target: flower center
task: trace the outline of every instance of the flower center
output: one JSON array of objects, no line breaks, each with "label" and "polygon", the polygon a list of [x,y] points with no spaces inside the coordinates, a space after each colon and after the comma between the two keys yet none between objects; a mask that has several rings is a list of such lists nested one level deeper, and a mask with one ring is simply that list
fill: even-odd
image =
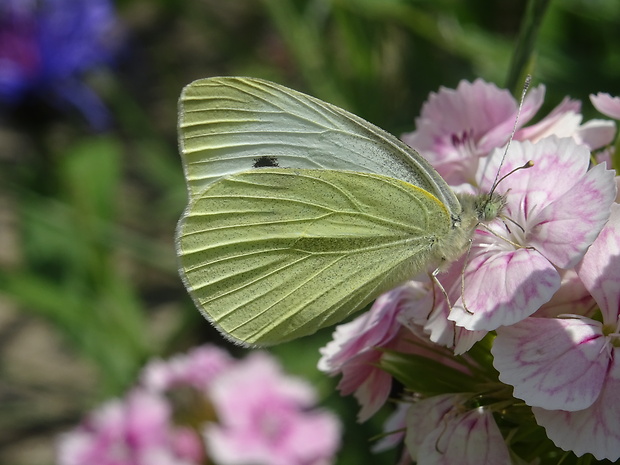
[{"label": "flower center", "polygon": [[272,443],[276,442],[281,439],[282,435],[284,434],[285,426],[282,420],[279,415],[269,412],[265,411],[260,415],[259,422],[259,426],[260,430],[264,436],[268,441]]},{"label": "flower center", "polygon": [[620,347],[620,334],[619,330],[617,326],[612,324],[604,324],[602,328],[602,332],[604,336],[606,336],[608,340],[608,344],[615,348]]},{"label": "flower center", "polygon": [[464,158],[473,157],[477,157],[477,151],[476,142],[473,133],[473,129],[463,130],[460,134],[454,133],[451,134],[451,142],[453,146]]}]

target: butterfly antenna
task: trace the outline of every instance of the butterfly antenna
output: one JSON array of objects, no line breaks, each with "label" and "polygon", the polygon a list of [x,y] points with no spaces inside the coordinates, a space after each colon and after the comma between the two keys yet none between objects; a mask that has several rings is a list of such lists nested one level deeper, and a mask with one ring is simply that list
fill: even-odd
[{"label": "butterfly antenna", "polygon": [[498,184],[507,176],[520,169],[533,166],[533,162],[527,162],[532,164],[531,165],[518,168],[512,171],[506,175],[499,179],[500,172],[503,165],[505,161],[508,151],[517,129],[518,122],[526,94],[530,86],[531,82],[531,75],[527,75],[525,79],[517,112],[512,131],[504,152],[500,165],[497,171],[496,176],[491,189],[489,193],[489,197],[494,192]]},{"label": "butterfly antenna", "polygon": [[[497,175],[496,176],[496,180],[493,185],[491,192],[492,193],[499,183],[512,174],[517,171],[524,169],[530,168],[534,166],[534,161],[530,160],[523,165],[516,168],[515,168],[505,175],[503,176],[498,180],[497,181],[497,177],[499,174],[499,170]],[[500,168],[501,170],[501,166],[500,164]],[[505,158],[505,153],[504,156]],[[503,159],[502,162],[503,164]]]}]

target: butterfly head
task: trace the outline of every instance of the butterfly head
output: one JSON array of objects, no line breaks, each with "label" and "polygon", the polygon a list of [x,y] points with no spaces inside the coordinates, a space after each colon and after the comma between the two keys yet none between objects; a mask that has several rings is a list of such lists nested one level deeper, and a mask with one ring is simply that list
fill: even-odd
[{"label": "butterfly head", "polygon": [[487,195],[476,197],[475,202],[474,211],[476,212],[476,216],[479,222],[487,222],[496,218],[500,215],[506,204],[506,196],[494,192]]}]

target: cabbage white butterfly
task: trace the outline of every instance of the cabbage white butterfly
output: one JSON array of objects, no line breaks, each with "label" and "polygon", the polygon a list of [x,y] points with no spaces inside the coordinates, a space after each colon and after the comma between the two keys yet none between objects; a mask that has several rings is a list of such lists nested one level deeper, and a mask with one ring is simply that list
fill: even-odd
[{"label": "cabbage white butterfly", "polygon": [[245,345],[272,345],[306,335],[338,322],[426,268],[455,260],[464,253],[478,223],[497,218],[505,203],[501,194],[456,195],[426,160],[394,136],[343,109],[272,82],[251,78],[224,77],[198,80],[185,87],[179,101],[179,142],[190,201],[177,226],[176,243],[182,280],[201,312],[230,340]]}]

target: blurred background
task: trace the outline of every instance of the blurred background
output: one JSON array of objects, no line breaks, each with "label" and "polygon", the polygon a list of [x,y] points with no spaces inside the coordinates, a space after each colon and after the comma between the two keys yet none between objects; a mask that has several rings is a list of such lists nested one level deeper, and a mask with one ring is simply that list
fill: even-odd
[{"label": "blurred background", "polygon": [[[150,356],[167,356],[205,342],[214,342],[239,355],[245,351],[223,341],[193,306],[177,275],[174,251],[174,227],[187,201],[176,139],[177,99],[183,86],[195,79],[218,75],[248,75],[276,81],[341,106],[398,135],[414,129],[413,122],[429,92],[480,77],[499,86],[521,87],[506,80],[526,4],[523,0],[191,0],[0,0],[0,464],[45,465],[54,463],[54,437],[78,423],[85,413],[106,399],[122,394]],[[548,86],[542,116],[567,96],[582,100],[585,119],[595,116],[587,95],[601,91],[620,96],[620,3],[616,0],[558,0],[549,4],[528,67],[534,83]],[[341,398],[335,389],[337,381],[317,372],[318,349],[330,339],[331,328],[316,335],[272,349],[289,372],[308,378],[320,392],[322,404],[337,411],[345,425],[344,445],[338,464],[394,463],[396,454],[369,455],[372,437],[378,435],[389,409],[361,426],[355,420],[358,408],[353,398]]]}]

